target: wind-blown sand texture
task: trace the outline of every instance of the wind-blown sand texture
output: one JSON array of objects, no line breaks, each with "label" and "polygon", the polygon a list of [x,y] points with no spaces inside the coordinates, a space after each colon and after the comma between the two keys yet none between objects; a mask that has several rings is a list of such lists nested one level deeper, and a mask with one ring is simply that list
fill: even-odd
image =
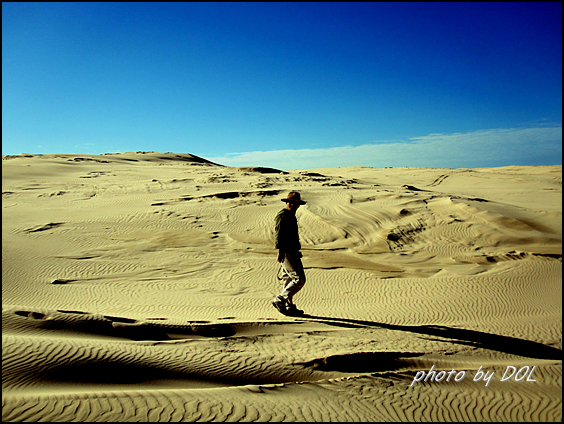
[{"label": "wind-blown sand texture", "polygon": [[[267,168],[229,168],[187,154],[142,152],[99,155],[21,155],[2,158],[2,421],[339,421],[562,421],[562,251],[562,166],[473,169],[366,168],[354,167],[282,172]],[[308,315],[299,318],[282,316],[272,307],[271,300],[280,290],[273,239],[275,214],[285,205],[280,200],[291,190],[298,190],[308,203],[297,211],[308,283],[294,300]],[[429,371],[434,364],[436,370],[467,372],[462,380],[413,382],[418,371]],[[507,367],[536,367],[530,380],[500,382]],[[495,373],[489,384],[473,380],[480,370]]]}]

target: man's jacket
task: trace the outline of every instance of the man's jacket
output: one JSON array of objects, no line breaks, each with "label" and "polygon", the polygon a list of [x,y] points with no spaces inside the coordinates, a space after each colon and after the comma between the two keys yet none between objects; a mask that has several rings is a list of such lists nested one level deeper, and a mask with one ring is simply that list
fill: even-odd
[{"label": "man's jacket", "polygon": [[282,209],[277,215],[275,219],[275,248],[281,251],[288,252],[298,252],[301,248],[299,238],[297,220],[295,214],[291,211],[287,209]]}]

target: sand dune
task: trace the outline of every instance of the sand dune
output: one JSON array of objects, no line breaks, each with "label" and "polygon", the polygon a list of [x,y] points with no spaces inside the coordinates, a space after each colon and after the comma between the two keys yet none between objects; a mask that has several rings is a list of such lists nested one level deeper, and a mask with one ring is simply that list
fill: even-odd
[{"label": "sand dune", "polygon": [[[467,169],[371,168],[355,167],[284,171],[258,167],[229,168],[189,154],[141,152],[100,155],[4,155],[2,165],[2,337],[2,421],[297,421],[562,421],[562,166]],[[299,190],[308,203],[297,212],[308,282],[295,301],[307,314],[299,319],[280,315],[269,302],[279,290],[273,238],[274,215],[285,205],[279,200],[290,190]],[[413,382],[421,371],[429,372],[434,365],[434,371],[457,371],[448,380]],[[508,367],[514,367],[524,379],[501,381]],[[487,386],[481,373],[493,376]]]}]

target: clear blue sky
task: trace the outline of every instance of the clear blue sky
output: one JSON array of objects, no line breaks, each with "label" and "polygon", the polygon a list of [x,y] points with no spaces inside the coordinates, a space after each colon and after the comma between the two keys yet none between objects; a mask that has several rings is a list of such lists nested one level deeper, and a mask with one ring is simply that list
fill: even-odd
[{"label": "clear blue sky", "polygon": [[231,165],[264,165],[288,169],[346,165],[389,166],[468,167],[516,165],[547,165],[562,164],[562,3],[66,3],[3,3],[2,8],[2,153],[70,153],[93,154],[134,151],[186,152]]}]

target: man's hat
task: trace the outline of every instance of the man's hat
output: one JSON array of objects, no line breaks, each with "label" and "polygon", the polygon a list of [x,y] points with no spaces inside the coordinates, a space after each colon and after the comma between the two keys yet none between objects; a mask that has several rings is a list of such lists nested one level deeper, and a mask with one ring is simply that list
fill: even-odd
[{"label": "man's hat", "polygon": [[294,203],[302,205],[306,205],[306,202],[301,200],[301,197],[299,192],[295,192],[293,191],[288,193],[288,195],[286,199],[281,199],[281,201],[288,203]]}]

